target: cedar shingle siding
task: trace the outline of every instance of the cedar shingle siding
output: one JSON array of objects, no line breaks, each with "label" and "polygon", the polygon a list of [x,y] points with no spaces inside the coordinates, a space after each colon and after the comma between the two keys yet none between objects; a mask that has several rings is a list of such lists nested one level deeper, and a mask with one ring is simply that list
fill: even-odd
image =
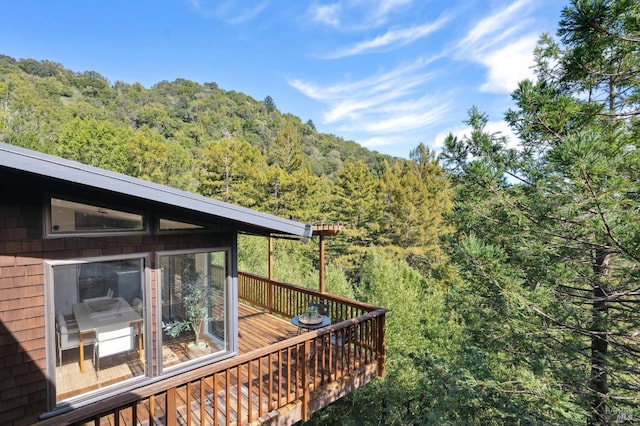
[{"label": "cedar shingle siding", "polygon": [[[204,249],[223,247],[229,250],[230,276],[236,280],[236,239],[238,231],[267,236],[271,233],[311,237],[311,226],[92,167],[0,143],[0,425],[30,425],[54,407],[48,406],[55,398],[48,395],[52,390],[47,381],[47,367],[55,364],[55,336],[53,312],[46,316],[46,306],[54,307],[53,300],[45,304],[47,261],[139,254],[151,263],[144,266],[150,270],[150,315],[146,316],[156,322],[156,300],[155,267],[156,253],[162,251]],[[50,196],[80,200],[97,205],[121,207],[144,214],[150,231],[126,234],[81,235],[69,237],[47,237],[44,230],[48,211],[45,206]],[[208,230],[179,233],[158,233],[152,230],[159,217],[207,226]],[[155,354],[157,324],[151,323],[151,353]],[[155,365],[149,365],[152,372]]]},{"label": "cedar shingle siding", "polygon": [[[46,351],[45,326],[45,293],[44,260],[82,258],[134,253],[151,253],[152,269],[156,251],[201,248],[233,244],[234,234],[207,233],[182,235],[175,234],[102,237],[83,237],[43,239],[43,209],[45,194],[42,187],[28,180],[3,176],[0,200],[0,425],[27,425],[36,422],[39,416],[47,411]],[[152,281],[152,289],[156,288]]]}]

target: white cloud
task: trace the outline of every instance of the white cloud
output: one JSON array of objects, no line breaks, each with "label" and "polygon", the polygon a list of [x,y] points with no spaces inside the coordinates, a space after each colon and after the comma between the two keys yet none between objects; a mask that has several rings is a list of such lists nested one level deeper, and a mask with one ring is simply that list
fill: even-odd
[{"label": "white cloud", "polygon": [[435,125],[448,117],[453,109],[453,103],[442,99],[455,99],[451,93],[435,93],[428,85],[435,75],[427,69],[433,59],[419,59],[387,71],[382,71],[355,81],[347,81],[325,86],[316,83],[300,80],[291,80],[290,84],[307,96],[324,104],[326,108],[322,122],[331,125],[345,137],[355,139],[360,143],[368,147],[404,144],[414,144],[424,134],[427,127]]},{"label": "white cloud", "polygon": [[533,77],[532,67],[534,64],[533,51],[538,39],[537,35],[530,35],[520,39],[513,43],[491,52],[484,57],[482,62],[488,69],[487,81],[481,85],[480,90],[488,92],[509,93],[516,89],[518,82],[527,78]]},{"label": "white cloud", "polygon": [[430,92],[425,86],[433,77],[433,73],[427,71],[426,67],[432,61],[424,59],[419,59],[411,63],[397,67],[387,72],[380,72],[360,80],[346,82],[325,86],[301,80],[289,81],[292,86],[307,96],[324,104],[327,109],[323,115],[322,123],[339,125],[340,130],[346,132],[362,132],[366,133],[400,131],[422,127],[435,122],[435,117],[442,117],[441,113],[447,110],[448,104],[436,99],[435,94],[423,95]]},{"label": "white cloud", "polygon": [[404,6],[409,4],[413,2],[413,0],[379,0],[374,3],[378,6],[373,9],[370,16],[365,20],[371,22],[375,22],[380,25],[385,23],[388,19],[389,15],[396,12]]},{"label": "white cloud", "polygon": [[480,87],[481,92],[508,93],[515,89],[518,82],[533,75],[531,68],[533,64],[533,53],[539,34],[535,29],[533,24],[527,17],[525,8],[530,4],[532,0],[518,0],[502,10],[479,21],[456,46],[455,57],[460,60],[469,60],[480,64],[487,68],[487,79]]},{"label": "white cloud", "polygon": [[447,16],[443,16],[434,22],[430,22],[420,26],[391,30],[388,31],[384,34],[369,40],[362,41],[354,45],[325,56],[326,59],[334,59],[344,57],[357,55],[386,48],[400,47],[411,43],[419,39],[427,36],[443,27],[449,20]]},{"label": "white cloud", "polygon": [[396,132],[400,129],[407,131],[425,127],[438,122],[449,112],[450,106],[440,106],[428,110],[410,114],[402,114],[388,115],[386,119],[372,120],[361,124],[362,131],[373,133],[389,133]]},{"label": "white cloud", "polygon": [[378,7],[375,10],[374,16],[385,16],[389,13],[392,12],[405,5],[407,5],[413,2],[413,0],[381,0],[376,2]]},{"label": "white cloud", "polygon": [[458,44],[461,46],[475,45],[486,41],[487,37],[492,37],[503,28],[509,24],[521,22],[522,16],[520,14],[522,8],[531,2],[531,0],[519,0],[493,15],[487,17],[478,22],[462,41]]},{"label": "white cloud", "polygon": [[399,145],[403,144],[407,142],[407,137],[404,135],[385,135],[383,136],[375,136],[363,139],[360,142],[361,145],[372,149],[378,147],[382,147]]},{"label": "white cloud", "polygon": [[314,3],[308,9],[308,13],[312,21],[318,23],[336,28],[355,30],[360,30],[376,28],[387,23],[390,19],[391,15],[401,13],[404,7],[414,2],[414,0],[379,0],[375,1],[361,0],[337,0],[330,4],[322,4]]},{"label": "white cloud", "polygon": [[334,27],[338,27],[340,24],[340,19],[339,14],[341,9],[341,5],[339,3],[335,3],[330,5],[314,5],[309,9],[309,13],[311,17],[311,20],[316,22]]},{"label": "white cloud", "polygon": [[[385,113],[392,114],[406,110],[403,103],[394,102],[414,94],[415,89],[417,88],[430,78],[430,74],[418,74],[406,79],[398,78],[378,82],[374,85],[369,87],[357,85],[361,87],[360,91],[344,92],[345,97],[332,105],[330,110],[324,116],[324,122],[329,123],[342,121],[348,118],[353,119],[359,118],[357,112],[369,111],[369,114],[379,113],[382,108]],[[415,112],[416,103],[412,102]]]},{"label": "white cloud", "polygon": [[[234,16],[229,17],[227,20],[229,23],[236,24],[252,20],[253,19],[262,14],[263,11],[269,6],[270,0],[264,0],[254,5],[248,4],[240,10],[235,12]],[[242,3],[244,6],[245,4],[243,1]]]},{"label": "white cloud", "polygon": [[425,68],[439,57],[419,58],[409,63],[400,65],[390,71],[384,72],[379,72],[371,76],[358,80],[350,82],[340,83],[323,87],[317,84],[300,79],[289,80],[289,84],[299,90],[307,96],[316,100],[328,101],[332,100],[348,98],[355,96],[369,97],[374,94],[394,88],[406,86],[417,80],[422,82],[429,73],[425,72]]},{"label": "white cloud", "polygon": [[237,2],[233,0],[187,0],[194,11],[206,18],[215,18],[223,20],[231,24],[239,24],[253,19],[261,15],[267,8],[272,0],[246,0],[241,2]]}]

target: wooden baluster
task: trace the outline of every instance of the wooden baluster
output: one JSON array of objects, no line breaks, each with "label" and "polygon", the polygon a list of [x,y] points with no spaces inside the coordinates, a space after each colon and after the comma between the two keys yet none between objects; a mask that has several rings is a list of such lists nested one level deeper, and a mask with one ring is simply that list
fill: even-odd
[{"label": "wooden baluster", "polygon": [[247,384],[248,392],[247,390],[248,396],[248,424],[254,420],[253,417],[253,386],[252,367],[253,363],[250,359],[247,364]]},{"label": "wooden baluster", "polygon": [[301,413],[302,421],[304,422],[309,420],[311,414],[309,409],[310,399],[309,379],[308,374],[308,368],[310,357],[310,340],[305,340],[303,348],[303,358],[304,362],[302,364],[302,383],[303,391]]},{"label": "wooden baluster", "polygon": [[152,394],[149,398],[149,424],[154,424],[155,402],[155,396],[153,395]]},{"label": "wooden baluster", "polygon": [[188,382],[186,386],[186,402],[187,422],[187,426],[191,426],[192,422],[192,409],[191,411],[192,403],[192,382]]},{"label": "wooden baluster", "polygon": [[219,424],[218,411],[219,411],[218,392],[218,383],[217,379],[218,373],[214,373],[212,378],[213,400],[213,416],[214,426]]},{"label": "wooden baluster", "polygon": [[166,391],[165,396],[165,414],[166,422],[167,426],[177,426],[176,411],[176,391],[175,387],[171,387]]},{"label": "wooden baluster", "polygon": [[259,374],[258,386],[259,388],[258,392],[259,398],[258,404],[259,410],[259,416],[262,416],[264,413],[262,401],[263,397],[263,364],[262,357],[260,357],[258,361],[260,363],[258,364]]},{"label": "wooden baluster", "polygon": [[200,391],[200,424],[202,425],[206,424],[205,418],[206,414],[206,403],[205,384],[206,386],[205,378],[201,378],[199,381]]},{"label": "wooden baluster", "polygon": [[245,424],[241,421],[242,417],[242,376],[241,365],[238,365],[236,369],[237,379],[237,408],[236,406],[237,417],[236,424],[240,425],[241,424]]},{"label": "wooden baluster", "polygon": [[231,424],[231,420],[230,399],[230,369],[226,369],[225,372],[225,424],[228,426]]}]

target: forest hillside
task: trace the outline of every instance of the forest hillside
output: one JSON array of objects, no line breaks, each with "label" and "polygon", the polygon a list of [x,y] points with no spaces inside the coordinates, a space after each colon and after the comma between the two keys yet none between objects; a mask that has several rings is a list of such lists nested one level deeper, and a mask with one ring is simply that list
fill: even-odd
[{"label": "forest hillside", "polygon": [[[406,160],[382,155],[333,135],[317,133],[312,122],[278,111],[275,99],[255,100],[241,93],[223,90],[214,83],[198,84],[181,78],[146,88],[135,82],[113,82],[93,71],[72,71],[52,62],[0,56],[0,140],[304,222],[343,224],[344,232],[327,240],[327,291],[388,308],[386,328],[386,375],[315,414],[310,424],[373,425],[603,425],[640,423],[640,106],[640,4],[635,0],[574,0],[561,13],[556,35],[542,34],[535,51],[535,78],[521,80],[503,117],[518,139],[487,131],[488,117],[479,107],[470,106],[465,124],[471,129],[465,137],[448,136],[438,155],[420,143]],[[317,287],[317,245],[278,239],[275,248],[275,279],[311,287]],[[266,240],[245,236],[239,241],[240,269],[266,275]]]},{"label": "forest hillside", "polygon": [[[335,136],[317,132],[311,121],[304,122],[294,115],[280,113],[269,95],[261,102],[239,92],[221,90],[215,83],[198,84],[184,79],[160,82],[148,89],[137,83],[111,82],[95,71],[71,71],[54,62],[0,56],[0,141],[74,160],[274,214],[310,223],[340,223],[348,229],[339,245],[341,262],[354,273],[363,256],[358,247],[374,245],[386,246],[418,265],[427,265],[439,259],[438,238],[442,212],[450,208],[448,182],[433,153],[423,146],[417,147],[411,161],[382,155]],[[421,224],[429,220],[428,230]]]}]

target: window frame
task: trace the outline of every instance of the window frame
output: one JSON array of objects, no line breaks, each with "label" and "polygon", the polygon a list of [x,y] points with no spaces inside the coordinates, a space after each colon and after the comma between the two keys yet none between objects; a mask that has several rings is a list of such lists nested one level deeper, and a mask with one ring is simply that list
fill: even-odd
[{"label": "window frame", "polygon": [[[100,401],[106,397],[120,394],[136,387],[142,382],[150,380],[153,376],[152,357],[152,351],[149,349],[153,343],[153,337],[151,333],[151,264],[151,252],[140,252],[120,255],[113,255],[63,259],[48,259],[44,260],[45,320],[45,348],[47,391],[47,406],[49,411],[55,413],[70,406],[77,407]],[[56,378],[57,360],[54,267],[64,265],[79,265],[83,264],[116,261],[121,260],[142,260],[143,265],[141,289],[143,293],[143,345],[144,343],[143,358],[145,365],[145,370],[144,374],[129,379],[58,401],[57,396]],[[90,374],[86,370],[84,374]]]},{"label": "window frame", "polygon": [[[155,219],[154,224],[155,228],[155,232],[160,235],[179,234],[208,233],[216,231],[216,228],[210,224],[207,224],[195,221],[191,221],[179,220],[174,217],[170,216],[162,215],[158,215]],[[193,225],[193,228],[171,229],[162,228],[161,223],[164,220],[172,222],[182,223],[188,225]]]},{"label": "window frame", "polygon": [[[233,253],[232,246],[207,247],[190,249],[159,251],[155,253],[155,272],[156,282],[155,303],[156,307],[155,320],[157,326],[155,332],[156,346],[156,376],[167,377],[236,356],[238,352],[237,346],[238,322],[237,305],[238,301],[236,280],[234,280],[232,265],[232,257]],[[167,367],[163,367],[162,356],[162,350],[164,345],[162,324],[163,320],[162,315],[162,287],[161,256],[167,256],[209,253],[225,252],[225,295],[224,306],[225,314],[224,323],[226,339],[226,350],[210,354],[188,361]]]},{"label": "window frame", "polygon": [[[43,203],[44,205],[44,215],[43,234],[44,238],[63,238],[79,236],[89,236],[93,237],[108,236],[150,235],[152,232],[151,225],[152,223],[151,216],[148,212],[141,210],[121,207],[120,205],[101,202],[89,198],[64,196],[51,193],[45,195]],[[103,208],[141,216],[143,229],[139,230],[126,230],[90,231],[80,230],[76,231],[56,232],[52,230],[53,223],[52,212],[52,199],[57,199],[99,208]]]}]

